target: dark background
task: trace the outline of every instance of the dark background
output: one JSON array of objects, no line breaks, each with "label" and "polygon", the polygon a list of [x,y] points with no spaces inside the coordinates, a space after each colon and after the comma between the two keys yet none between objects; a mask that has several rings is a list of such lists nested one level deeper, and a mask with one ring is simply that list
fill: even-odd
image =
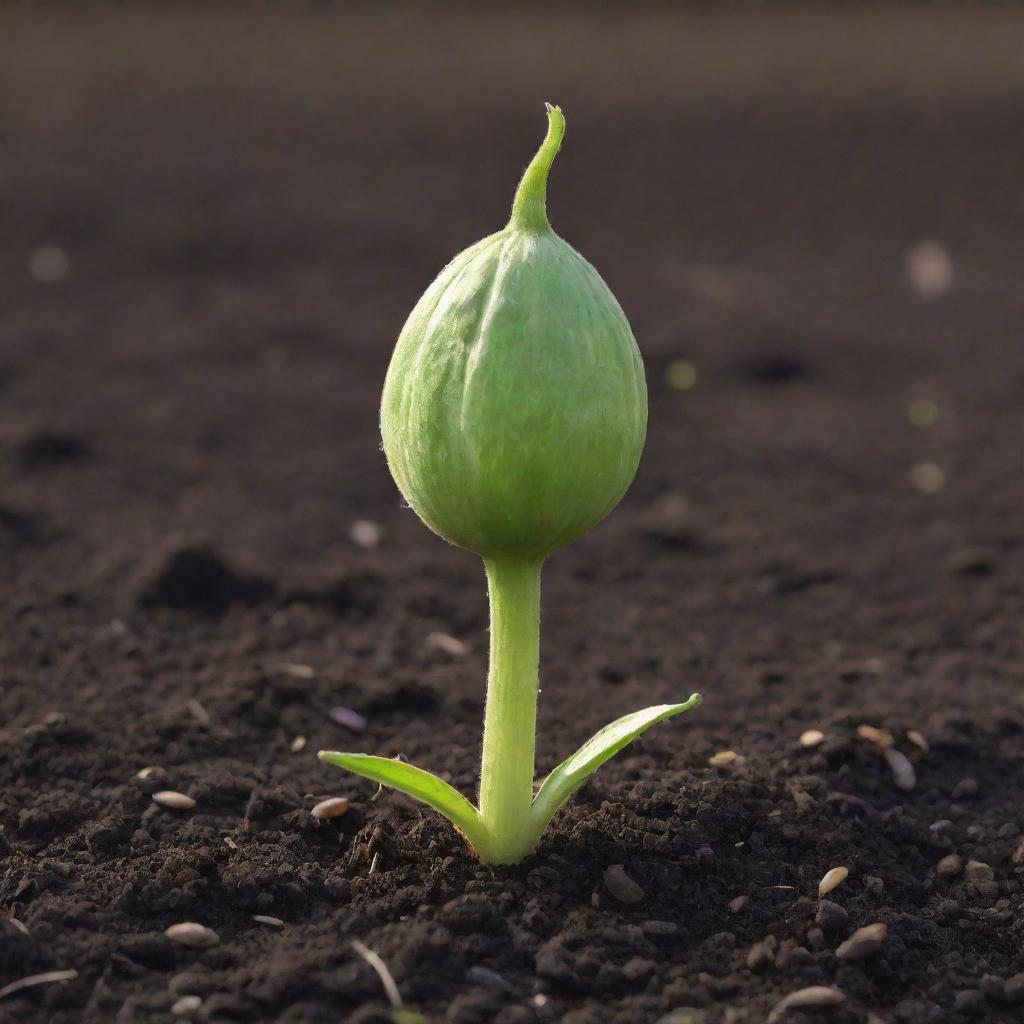
[{"label": "dark background", "polygon": [[[678,1005],[705,1007],[708,1022],[759,1020],[782,994],[809,984],[837,984],[850,998],[834,1019],[922,1021],[976,990],[989,1021],[1008,1013],[1006,981],[1021,970],[1017,845],[1021,834],[1021,547],[1024,270],[1024,20],[1003,5],[509,7],[217,5],[7,6],[0,13],[0,846],[6,854],[0,901],[31,933],[6,932],[0,986],[36,970],[76,967],[79,980],[10,997],[0,1007],[15,1020],[164,1020],[176,995],[200,991],[205,1019],[377,1020],[381,989],[347,944],[358,936],[386,956],[407,999],[437,1021],[649,1022]],[[475,867],[435,817],[319,766],[318,746],[403,754],[473,791],[485,670],[486,591],[475,558],[444,546],[402,507],[378,446],[377,400],[394,339],[414,301],[453,254],[504,223],[518,176],[544,132],[543,101],[561,104],[569,127],[548,191],[552,224],[598,268],[628,313],[648,367],[650,438],[636,484],[606,524],[552,560],[546,574],[539,767],[543,772],[614,715],[701,689],[704,707],[657,730],[590,782],[534,863],[496,879]],[[815,947],[812,897],[821,874],[847,863],[849,927]],[[884,759],[854,732],[862,722],[891,729],[919,773],[914,793],[895,790]],[[152,763],[200,802],[193,815],[155,814],[135,771]],[[881,956],[854,968],[833,952],[853,928],[881,920],[891,928]],[[934,862],[951,850],[991,865],[994,889],[935,879]],[[207,954],[174,950],[159,933],[180,919],[216,926],[223,944]],[[642,907],[618,907],[601,882],[610,863],[623,863],[648,894]],[[354,811],[327,829],[312,829],[306,811],[319,796],[351,794]],[[911,270],[923,242],[947,274],[930,293]],[[369,730],[354,737],[326,717],[339,702],[368,716]],[[748,954],[770,934],[789,952],[752,971]],[[465,974],[475,964],[499,970],[512,987],[495,994]],[[667,371],[679,359],[697,367],[696,387],[674,391]],[[363,548],[349,534],[359,519],[380,526],[380,544]],[[907,412],[921,398],[937,403],[937,422],[915,427]],[[469,645],[463,658],[435,648],[436,631]],[[802,751],[796,739],[811,726],[827,733],[823,747]],[[745,763],[709,769],[708,756],[734,748]],[[950,800],[963,777],[980,782],[973,802]],[[281,933],[251,924],[254,911],[286,919]],[[468,891],[484,904],[468,915],[447,903]],[[632,940],[651,918],[677,930]],[[905,735],[913,728],[932,741],[926,756]],[[365,844],[384,854],[369,878]]]}]

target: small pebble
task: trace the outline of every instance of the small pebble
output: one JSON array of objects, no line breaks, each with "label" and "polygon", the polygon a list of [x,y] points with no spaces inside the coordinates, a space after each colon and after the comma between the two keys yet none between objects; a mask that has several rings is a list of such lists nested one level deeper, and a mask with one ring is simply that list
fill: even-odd
[{"label": "small pebble", "polygon": [[826,942],[823,930],[819,927],[813,927],[808,930],[807,937],[808,943],[812,949],[820,951],[825,948]]},{"label": "small pebble", "polygon": [[253,916],[253,920],[258,923],[266,925],[270,927],[281,928],[285,925],[282,919],[271,916],[258,914]]},{"label": "small pebble", "polygon": [[819,898],[824,896],[839,886],[849,876],[849,869],[844,866],[839,866],[831,869],[824,875],[819,883],[818,890]]},{"label": "small pebble", "polygon": [[936,866],[936,874],[942,878],[952,878],[960,874],[963,867],[963,859],[957,854],[951,853],[940,859]]},{"label": "small pebble", "polygon": [[345,814],[349,809],[350,803],[348,799],[343,797],[325,799],[316,804],[310,812],[312,817],[319,821],[331,820]]},{"label": "small pebble", "polygon": [[196,801],[185,794],[173,791],[158,791],[152,795],[152,800],[159,805],[168,808],[180,810],[188,810],[196,807]]},{"label": "small pebble", "polygon": [[977,1015],[985,1011],[986,997],[980,989],[969,989],[958,992],[954,999],[954,1010],[967,1015]]},{"label": "small pebble", "polygon": [[427,637],[427,645],[454,657],[465,657],[471,650],[467,644],[453,636],[442,632],[431,632]]},{"label": "small pebble", "polygon": [[501,974],[482,965],[476,965],[469,968],[465,978],[471,983],[493,991],[500,992],[508,991],[511,987],[509,983]]},{"label": "small pebble", "polygon": [[307,746],[307,737],[298,734],[291,742],[290,747],[291,752],[296,753],[300,752]]},{"label": "small pebble", "polygon": [[624,866],[620,864],[613,864],[606,869],[603,876],[605,886],[611,895],[620,902],[627,904],[633,904],[641,902],[645,897],[643,890],[626,872]]},{"label": "small pebble", "polygon": [[650,920],[642,923],[641,928],[644,934],[665,936],[675,934],[678,930],[678,925],[672,922],[657,920]]},{"label": "small pebble", "polygon": [[731,913],[738,913],[744,909],[749,901],[749,897],[746,895],[741,895],[728,902],[727,906]]},{"label": "small pebble", "polygon": [[969,881],[976,882],[990,881],[994,879],[994,871],[991,866],[983,862],[975,860],[968,860],[964,872],[965,876]]},{"label": "small pebble", "polygon": [[840,960],[849,961],[858,961],[874,955],[878,952],[887,934],[887,926],[882,923],[875,923],[859,929],[836,949],[836,955]]},{"label": "small pebble", "polygon": [[175,1016],[190,1016],[200,1009],[202,1005],[202,998],[196,995],[187,995],[178,999],[171,1007],[171,1013]]},{"label": "small pebble", "polygon": [[1024,1002],[1024,973],[1018,973],[1010,978],[1005,982],[1003,995],[1006,1000],[1011,1003],[1019,1003]]},{"label": "small pebble", "polygon": [[972,778],[964,778],[957,783],[953,789],[951,794],[952,800],[961,800],[970,799],[977,795],[978,791],[978,784],[976,780]]},{"label": "small pebble", "polygon": [[718,767],[734,763],[742,763],[743,759],[735,752],[731,750],[726,750],[715,753],[708,759],[708,763],[712,766]]},{"label": "small pebble", "polygon": [[800,745],[806,748],[811,748],[820,745],[825,739],[824,733],[816,729],[810,729],[802,733],[800,737]]},{"label": "small pebble", "polygon": [[365,717],[354,710],[350,708],[342,706],[334,706],[328,713],[331,720],[337,724],[341,725],[355,732],[363,732],[367,727],[368,723]]},{"label": "small pebble", "polygon": [[916,785],[916,773],[912,764],[906,756],[899,751],[888,747],[883,752],[897,787],[902,790],[908,792],[914,789]]},{"label": "small pebble", "polygon": [[814,921],[825,931],[839,931],[846,928],[849,920],[849,916],[845,908],[831,901],[823,899],[819,902]]},{"label": "small pebble", "polygon": [[870,725],[860,725],[857,729],[857,734],[862,738],[883,748],[891,748],[894,743],[894,738],[890,732],[882,730]]},{"label": "small pebble", "polygon": [[212,947],[219,943],[219,937],[215,931],[196,922],[185,922],[173,925],[166,929],[164,934],[173,941],[179,944],[193,948],[203,949]]},{"label": "small pebble", "polygon": [[845,1001],[845,994],[838,989],[824,986],[812,986],[791,993],[774,1006],[768,1017],[768,1024],[773,1024],[792,1010],[839,1005]]}]

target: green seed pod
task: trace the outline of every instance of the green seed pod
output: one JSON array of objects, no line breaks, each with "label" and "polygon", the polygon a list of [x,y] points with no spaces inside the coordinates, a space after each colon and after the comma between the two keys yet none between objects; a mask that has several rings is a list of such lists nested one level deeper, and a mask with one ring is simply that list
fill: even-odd
[{"label": "green seed pod", "polygon": [[443,270],[416,305],[402,330],[386,377],[381,410],[381,431],[390,469],[404,497],[429,527],[446,539],[484,557],[541,558],[591,529],[618,503],[635,475],[646,435],[647,399],[642,359],[623,310],[594,268],[551,229],[546,213],[546,178],[565,131],[561,110],[548,105],[548,134],[521,181],[507,227],[464,251]]}]

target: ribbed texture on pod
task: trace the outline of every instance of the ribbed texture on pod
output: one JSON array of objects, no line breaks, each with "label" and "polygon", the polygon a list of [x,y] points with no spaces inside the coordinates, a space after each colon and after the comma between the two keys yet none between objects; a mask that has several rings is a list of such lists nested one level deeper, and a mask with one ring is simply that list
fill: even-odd
[{"label": "ribbed texture on pod", "polygon": [[[484,556],[542,556],[584,534],[618,503],[635,474],[646,434],[647,398],[642,361],[624,312],[594,268],[548,227],[543,205],[546,165],[538,195],[526,197],[530,218],[514,215],[508,227],[462,252],[442,271],[414,308],[401,332],[385,382],[381,415],[382,437],[390,468],[404,496],[429,527],[453,543]],[[561,137],[560,125],[557,140],[547,156],[548,167]],[[523,181],[536,172],[536,159]]]}]

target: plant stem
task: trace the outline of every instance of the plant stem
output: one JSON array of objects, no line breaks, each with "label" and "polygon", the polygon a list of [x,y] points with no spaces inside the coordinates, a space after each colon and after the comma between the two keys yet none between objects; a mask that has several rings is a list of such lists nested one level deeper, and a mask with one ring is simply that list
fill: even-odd
[{"label": "plant stem", "polygon": [[536,154],[524,173],[514,199],[510,221],[510,227],[526,231],[542,232],[551,230],[546,211],[546,190],[549,171],[560,146],[564,134],[565,122],[560,108],[546,104],[549,124],[547,134]]},{"label": "plant stem", "polygon": [[485,559],[491,614],[490,653],[479,799],[480,818],[490,838],[490,849],[477,851],[483,860],[498,863],[516,863],[529,853],[535,840],[530,834],[529,824],[533,793],[539,654],[539,612],[541,560],[527,561],[505,558]]}]

